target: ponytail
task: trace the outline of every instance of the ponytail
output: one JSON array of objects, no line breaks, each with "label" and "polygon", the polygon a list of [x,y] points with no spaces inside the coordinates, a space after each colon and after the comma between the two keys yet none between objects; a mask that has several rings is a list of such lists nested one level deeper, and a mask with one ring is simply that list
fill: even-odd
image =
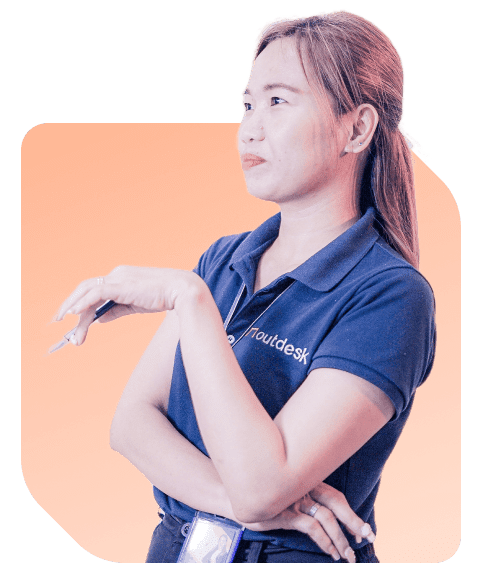
[{"label": "ponytail", "polygon": [[375,132],[363,176],[360,197],[360,209],[363,214],[369,205],[375,207],[377,229],[389,245],[405,258],[410,264],[417,268],[419,264],[419,251],[416,206],[414,192],[414,179],[411,152],[403,135],[399,130],[389,131],[385,124],[380,123]]}]

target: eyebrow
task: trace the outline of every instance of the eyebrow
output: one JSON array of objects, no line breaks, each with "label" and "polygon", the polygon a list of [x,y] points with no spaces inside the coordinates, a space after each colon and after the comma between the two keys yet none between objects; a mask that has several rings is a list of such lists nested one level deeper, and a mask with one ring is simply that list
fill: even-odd
[{"label": "eyebrow", "polygon": [[[298,94],[304,93],[299,89],[284,83],[278,82],[279,83],[274,83],[266,84],[263,89],[263,91],[269,91],[275,89],[285,89],[289,91]],[[251,95],[250,91],[251,90],[247,89],[244,91],[244,95]]]}]

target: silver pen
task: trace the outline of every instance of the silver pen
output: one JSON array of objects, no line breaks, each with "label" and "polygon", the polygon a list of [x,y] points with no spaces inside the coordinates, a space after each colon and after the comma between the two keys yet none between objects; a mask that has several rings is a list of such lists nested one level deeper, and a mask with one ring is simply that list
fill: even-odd
[{"label": "silver pen", "polygon": [[[69,343],[69,342],[74,333],[75,333],[77,326],[64,335],[63,340],[55,344],[49,348],[48,353],[50,354],[60,349]],[[116,305],[116,302],[109,300],[104,304],[96,310],[96,313],[93,322],[109,311],[112,307]]]}]

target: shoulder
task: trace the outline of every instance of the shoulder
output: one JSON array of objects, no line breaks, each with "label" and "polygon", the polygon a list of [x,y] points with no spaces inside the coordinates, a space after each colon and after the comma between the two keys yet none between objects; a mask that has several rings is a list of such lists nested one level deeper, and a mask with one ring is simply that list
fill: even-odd
[{"label": "shoulder", "polygon": [[276,238],[279,232],[280,220],[280,214],[278,213],[265,221],[254,230],[238,234],[223,237],[217,240],[204,254],[199,262],[196,272],[203,278],[214,268],[216,269],[244,259],[248,256],[258,252]]},{"label": "shoulder", "polygon": [[198,275],[204,278],[213,268],[219,267],[230,263],[235,252],[251,232],[241,233],[222,237],[213,243],[204,253],[201,257],[197,266],[194,270]]},{"label": "shoulder", "polygon": [[419,347],[417,343],[427,348],[421,355],[431,360],[425,364],[432,363],[436,336],[435,321],[436,311],[434,295],[431,286],[423,275],[386,244],[384,240],[379,238],[359,263],[342,282],[342,305],[336,320],[339,328],[356,335],[351,340],[351,345],[355,347],[357,341],[362,342],[365,349],[369,350],[372,345],[377,346],[376,352],[380,349],[379,354],[384,355],[383,347],[389,351],[394,350],[396,362],[405,351],[408,356]]},{"label": "shoulder", "polygon": [[424,276],[395,252],[382,239],[377,239],[365,255],[334,291],[340,295],[339,306],[332,328],[324,337],[314,358],[313,367],[330,367],[351,373],[369,381],[382,390],[391,398],[398,416],[408,404],[415,390],[429,375],[434,359],[436,337],[435,320],[435,305],[433,291]]},{"label": "shoulder", "polygon": [[424,308],[423,312],[433,313],[435,305],[433,290],[424,276],[389,246],[383,239],[379,238],[366,255],[356,267],[349,281],[355,284],[356,296],[365,296],[383,301],[405,300],[409,307],[413,305],[417,308]]}]

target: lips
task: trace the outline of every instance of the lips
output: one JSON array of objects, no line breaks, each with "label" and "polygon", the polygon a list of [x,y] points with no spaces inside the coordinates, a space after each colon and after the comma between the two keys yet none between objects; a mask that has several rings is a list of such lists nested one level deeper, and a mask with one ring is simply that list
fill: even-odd
[{"label": "lips", "polygon": [[248,153],[247,153],[243,155],[241,159],[242,163],[242,167],[244,171],[248,170],[251,168],[259,165],[266,162],[266,160],[261,157]]}]

